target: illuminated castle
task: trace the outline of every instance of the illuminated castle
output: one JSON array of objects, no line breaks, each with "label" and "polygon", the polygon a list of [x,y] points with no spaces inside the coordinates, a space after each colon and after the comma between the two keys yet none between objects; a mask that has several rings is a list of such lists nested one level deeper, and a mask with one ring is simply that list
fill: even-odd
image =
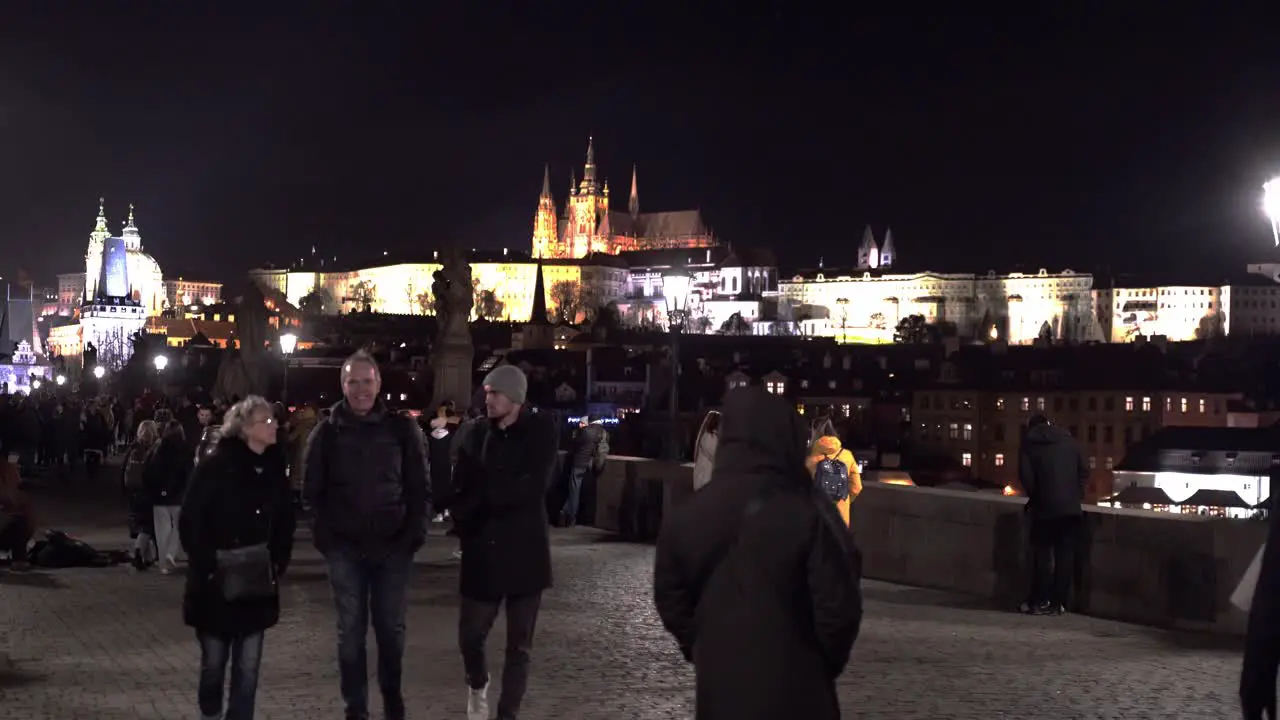
[{"label": "illuminated castle", "polygon": [[582,179],[579,183],[571,173],[569,194],[563,212],[559,214],[551,191],[549,167],[545,167],[542,189],[534,221],[532,255],[536,258],[581,258],[591,253],[617,254],[626,251],[680,248],[708,248],[718,244],[703,221],[699,210],[640,213],[637,174],[633,165],[630,193],[626,212],[610,210],[610,192],[607,180],[601,184],[598,179],[593,142],[589,139]]}]

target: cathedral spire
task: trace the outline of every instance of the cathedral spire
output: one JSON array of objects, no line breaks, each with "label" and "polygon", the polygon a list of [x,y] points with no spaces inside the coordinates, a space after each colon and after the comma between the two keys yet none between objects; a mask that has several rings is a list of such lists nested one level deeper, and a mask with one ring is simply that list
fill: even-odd
[{"label": "cathedral spire", "polygon": [[629,213],[633,219],[637,217],[639,213],[638,186],[637,179],[637,169],[635,164],[633,164],[633,169],[628,207]]},{"label": "cathedral spire", "polygon": [[593,137],[589,136],[582,186],[585,189],[594,189],[596,185],[596,169],[594,151]]},{"label": "cathedral spire", "polygon": [[544,198],[551,197],[549,167],[549,163],[544,164],[544,175],[541,194],[540,197]]}]

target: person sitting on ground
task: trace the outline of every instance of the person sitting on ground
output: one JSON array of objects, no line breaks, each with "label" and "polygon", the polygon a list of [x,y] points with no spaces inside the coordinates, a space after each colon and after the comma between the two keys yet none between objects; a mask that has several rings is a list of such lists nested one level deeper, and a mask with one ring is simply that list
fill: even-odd
[{"label": "person sitting on ground", "polygon": [[28,554],[28,545],[34,534],[36,523],[34,513],[29,499],[20,487],[20,474],[17,466],[10,462],[7,457],[0,456],[0,551],[7,551],[10,555],[12,569],[20,571],[29,569]]}]

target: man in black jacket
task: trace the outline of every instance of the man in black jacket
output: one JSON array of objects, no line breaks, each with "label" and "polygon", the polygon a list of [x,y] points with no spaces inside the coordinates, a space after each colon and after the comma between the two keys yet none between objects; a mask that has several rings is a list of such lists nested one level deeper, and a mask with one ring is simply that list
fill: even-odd
[{"label": "man in black jacket", "polygon": [[567,496],[558,520],[561,527],[571,527],[577,525],[582,485],[587,475],[593,472],[599,461],[603,443],[607,443],[607,433],[599,419],[594,423],[589,422],[589,418],[584,417],[580,422],[580,426],[568,458],[569,466]]},{"label": "man in black jacket", "polygon": [[325,557],[338,617],[338,648],[341,689],[348,720],[368,719],[368,698],[365,637],[370,620],[377,640],[378,680],[387,720],[404,720],[405,710],[401,687],[408,585],[413,556],[425,541],[425,522],[431,495],[424,436],[414,420],[391,412],[379,401],[380,373],[372,356],[358,351],[344,363],[341,372],[344,399],[335,405],[328,419],[319,423],[309,437],[304,454],[304,492],[314,514],[313,541]]},{"label": "man in black jacket", "polygon": [[1030,534],[1033,551],[1033,581],[1030,595],[1020,610],[1032,614],[1062,614],[1068,604],[1075,562],[1085,483],[1089,475],[1089,469],[1077,442],[1066,430],[1050,424],[1045,416],[1037,414],[1031,418],[1020,449],[1020,481],[1028,499],[1026,508],[1031,520]]},{"label": "man in black jacket", "polygon": [[454,496],[450,509],[462,542],[460,589],[462,599],[459,623],[459,640],[468,689],[467,720],[489,720],[488,691],[489,678],[484,644],[500,609],[505,602],[507,626],[503,685],[496,716],[502,720],[515,720],[526,688],[531,648],[542,592],[551,586],[551,565],[546,498],[557,453],[556,430],[549,420],[524,408],[528,382],[520,369],[506,364],[494,369],[484,380],[487,420],[478,420],[462,440],[454,473]]}]

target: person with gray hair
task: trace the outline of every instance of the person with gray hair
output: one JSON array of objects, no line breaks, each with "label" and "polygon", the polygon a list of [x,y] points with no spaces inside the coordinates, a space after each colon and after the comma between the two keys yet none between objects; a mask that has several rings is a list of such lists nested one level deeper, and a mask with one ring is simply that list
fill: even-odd
[{"label": "person with gray hair", "polygon": [[348,720],[363,720],[368,717],[368,684],[366,635],[371,622],[377,644],[377,674],[386,720],[405,720],[405,707],[401,688],[408,587],[414,554],[424,544],[431,490],[424,435],[413,418],[393,413],[380,401],[381,377],[375,358],[361,350],[346,360],[340,372],[343,399],[334,405],[328,418],[318,423],[308,439],[302,468],[304,495],[313,512],[313,542],[326,561],[337,617],[338,655],[341,691]]},{"label": "person with gray hair", "polygon": [[[197,700],[202,719],[226,718],[245,720],[253,718],[265,630],[279,623],[280,605],[277,582],[289,567],[296,524],[290,487],[285,472],[285,454],[276,446],[278,429],[269,404],[261,397],[249,396],[227,411],[222,428],[223,433],[214,451],[196,467],[182,507],[180,533],[190,561],[183,604],[184,621],[196,631],[201,653]],[[223,695],[228,661],[232,665],[224,715]]]}]

